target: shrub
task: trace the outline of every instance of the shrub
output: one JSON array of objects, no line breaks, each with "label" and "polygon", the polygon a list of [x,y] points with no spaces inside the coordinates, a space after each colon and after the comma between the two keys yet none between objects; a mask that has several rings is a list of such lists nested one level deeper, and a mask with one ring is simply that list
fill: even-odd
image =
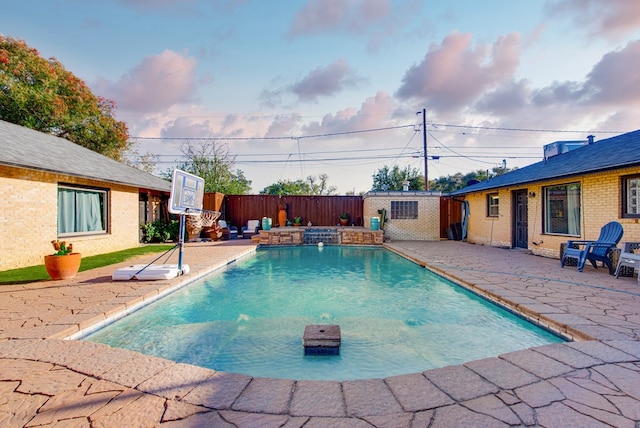
[{"label": "shrub", "polygon": [[165,242],[172,240],[176,242],[178,241],[179,229],[179,220],[171,220],[167,223],[161,220],[157,220],[153,222],[141,225],[141,227],[143,234],[142,242],[146,243]]}]

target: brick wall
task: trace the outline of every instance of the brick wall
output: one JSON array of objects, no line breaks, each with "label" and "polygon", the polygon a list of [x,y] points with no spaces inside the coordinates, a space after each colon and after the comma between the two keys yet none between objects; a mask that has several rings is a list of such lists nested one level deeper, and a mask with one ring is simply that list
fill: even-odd
[{"label": "brick wall", "polygon": [[467,226],[467,242],[475,244],[500,247],[511,247],[511,196],[509,191],[501,190],[497,192],[499,197],[499,213],[497,217],[491,217],[487,216],[487,199],[489,194],[495,194],[497,191],[475,193],[467,196],[469,203],[469,210],[470,214]]},{"label": "brick wall", "polygon": [[[470,206],[470,216],[468,226],[468,242],[476,244],[511,247],[513,241],[512,210],[513,192],[517,190],[526,190],[530,195],[528,199],[528,247],[534,254],[559,259],[560,244],[570,239],[595,240],[599,235],[601,227],[609,221],[619,221],[625,229],[622,241],[640,241],[640,228],[639,219],[622,218],[622,199],[621,176],[636,174],[640,174],[640,167],[635,167],[589,174],[582,176],[507,188],[499,189],[499,216],[495,218],[487,217],[487,194],[497,192],[491,191],[474,193],[466,196]],[[565,235],[544,234],[543,230],[544,202],[544,187],[548,186],[577,182],[581,183],[581,234],[578,238]]]},{"label": "brick wall", "polygon": [[[390,192],[370,193],[365,196],[363,202],[363,219],[365,227],[370,228],[370,218],[378,215],[378,210],[386,208],[388,221],[384,226],[384,238],[395,240],[440,240],[440,192],[409,192]],[[418,201],[418,219],[391,219],[391,201],[414,201]]]},{"label": "brick wall", "polygon": [[109,230],[107,234],[63,238],[67,241],[73,243],[74,249],[85,257],[139,246],[139,231],[138,218],[139,196],[138,189],[90,180],[84,180],[57,174],[6,167],[1,167],[0,172],[0,199],[2,206],[0,213],[0,229],[4,238],[0,242],[0,270],[5,270],[43,264],[43,256],[54,252],[50,241],[57,238],[57,190],[59,182],[111,189],[109,195]]}]

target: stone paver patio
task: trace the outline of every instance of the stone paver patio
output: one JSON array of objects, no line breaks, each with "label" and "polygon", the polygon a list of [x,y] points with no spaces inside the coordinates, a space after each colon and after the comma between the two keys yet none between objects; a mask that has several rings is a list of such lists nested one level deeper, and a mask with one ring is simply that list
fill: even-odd
[{"label": "stone paver patio", "polygon": [[587,267],[581,274],[573,267],[560,268],[558,260],[537,257],[521,251],[492,248],[452,241],[432,242],[390,242],[385,245],[440,274],[551,329],[570,337],[575,341],[522,350],[454,366],[388,378],[337,382],[258,378],[200,368],[90,342],[63,340],[84,329],[105,323],[108,318],[154,300],[170,290],[255,251],[255,246],[246,239],[221,243],[187,243],[183,260],[192,267],[189,275],[167,281],[110,281],[115,267],[151,261],[151,256],[120,265],[82,272],[73,280],[2,286],[0,292],[0,427],[118,427],[159,426],[176,427],[481,427],[524,426],[557,427],[640,427],[640,289],[635,278],[613,278],[606,270]]}]

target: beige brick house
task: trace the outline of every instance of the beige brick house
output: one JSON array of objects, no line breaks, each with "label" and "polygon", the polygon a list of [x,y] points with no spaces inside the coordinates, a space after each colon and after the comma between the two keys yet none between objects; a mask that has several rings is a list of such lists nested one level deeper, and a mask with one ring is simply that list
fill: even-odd
[{"label": "beige brick house", "polygon": [[155,216],[160,202],[167,199],[172,186],[169,182],[113,160],[66,140],[0,120],[0,227],[3,238],[0,242],[0,270],[43,264],[43,255],[54,253],[51,240],[60,239],[73,243],[74,250],[88,256],[139,246],[139,225]]},{"label": "beige brick house", "polygon": [[602,226],[610,221],[619,221],[624,229],[623,241],[640,241],[640,130],[597,141],[592,136],[584,141],[561,141],[545,146],[543,160],[531,165],[454,192],[450,196],[467,201],[469,215],[466,221],[466,240],[471,243],[483,245],[529,249],[536,255],[560,258],[560,244],[570,239],[597,239]]}]

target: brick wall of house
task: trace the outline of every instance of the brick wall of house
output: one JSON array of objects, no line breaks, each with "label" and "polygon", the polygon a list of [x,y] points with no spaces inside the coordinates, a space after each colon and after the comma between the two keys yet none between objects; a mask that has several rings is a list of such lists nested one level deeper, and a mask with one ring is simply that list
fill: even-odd
[{"label": "brick wall of house", "polygon": [[[472,194],[465,196],[469,202],[471,215],[468,225],[468,242],[476,244],[511,247],[513,242],[512,209],[513,192],[525,188],[529,194],[528,203],[528,247],[534,254],[559,259],[560,244],[570,239],[595,240],[599,235],[601,227],[609,221],[619,221],[625,229],[622,241],[640,241],[640,218],[622,218],[622,190],[621,177],[627,175],[640,174],[640,167],[635,167],[589,174],[582,176],[520,186]],[[544,199],[544,187],[563,184],[569,184],[578,181],[581,185],[581,236],[577,237],[547,234],[543,233]],[[499,217],[494,218],[487,217],[487,193],[499,193]]]},{"label": "brick wall of house", "polygon": [[0,242],[0,270],[5,270],[43,264],[43,256],[54,252],[51,241],[57,238],[57,191],[58,183],[75,184],[109,189],[109,216],[110,222],[107,234],[65,238],[63,239],[74,244],[74,251],[80,252],[85,257],[139,246],[139,233],[138,216],[139,198],[138,189],[90,180],[84,180],[57,174],[6,167],[0,170],[0,198],[3,208],[0,214],[0,229],[3,233],[3,238]]},{"label": "brick wall of house", "polygon": [[[469,217],[467,227],[467,242],[481,245],[501,247],[511,247],[511,201],[510,192],[502,190],[473,193],[467,196],[469,204]],[[499,202],[498,217],[491,217],[487,215],[487,204],[488,194],[498,194]]]},{"label": "brick wall of house", "polygon": [[[381,194],[371,193],[365,195],[363,202],[363,218],[365,227],[370,228],[370,218],[378,215],[378,210],[386,208],[388,221],[384,226],[384,233],[385,239],[398,240],[440,240],[440,192],[427,193],[413,192],[381,192]],[[410,201],[418,201],[418,219],[391,219],[391,201]]]}]

